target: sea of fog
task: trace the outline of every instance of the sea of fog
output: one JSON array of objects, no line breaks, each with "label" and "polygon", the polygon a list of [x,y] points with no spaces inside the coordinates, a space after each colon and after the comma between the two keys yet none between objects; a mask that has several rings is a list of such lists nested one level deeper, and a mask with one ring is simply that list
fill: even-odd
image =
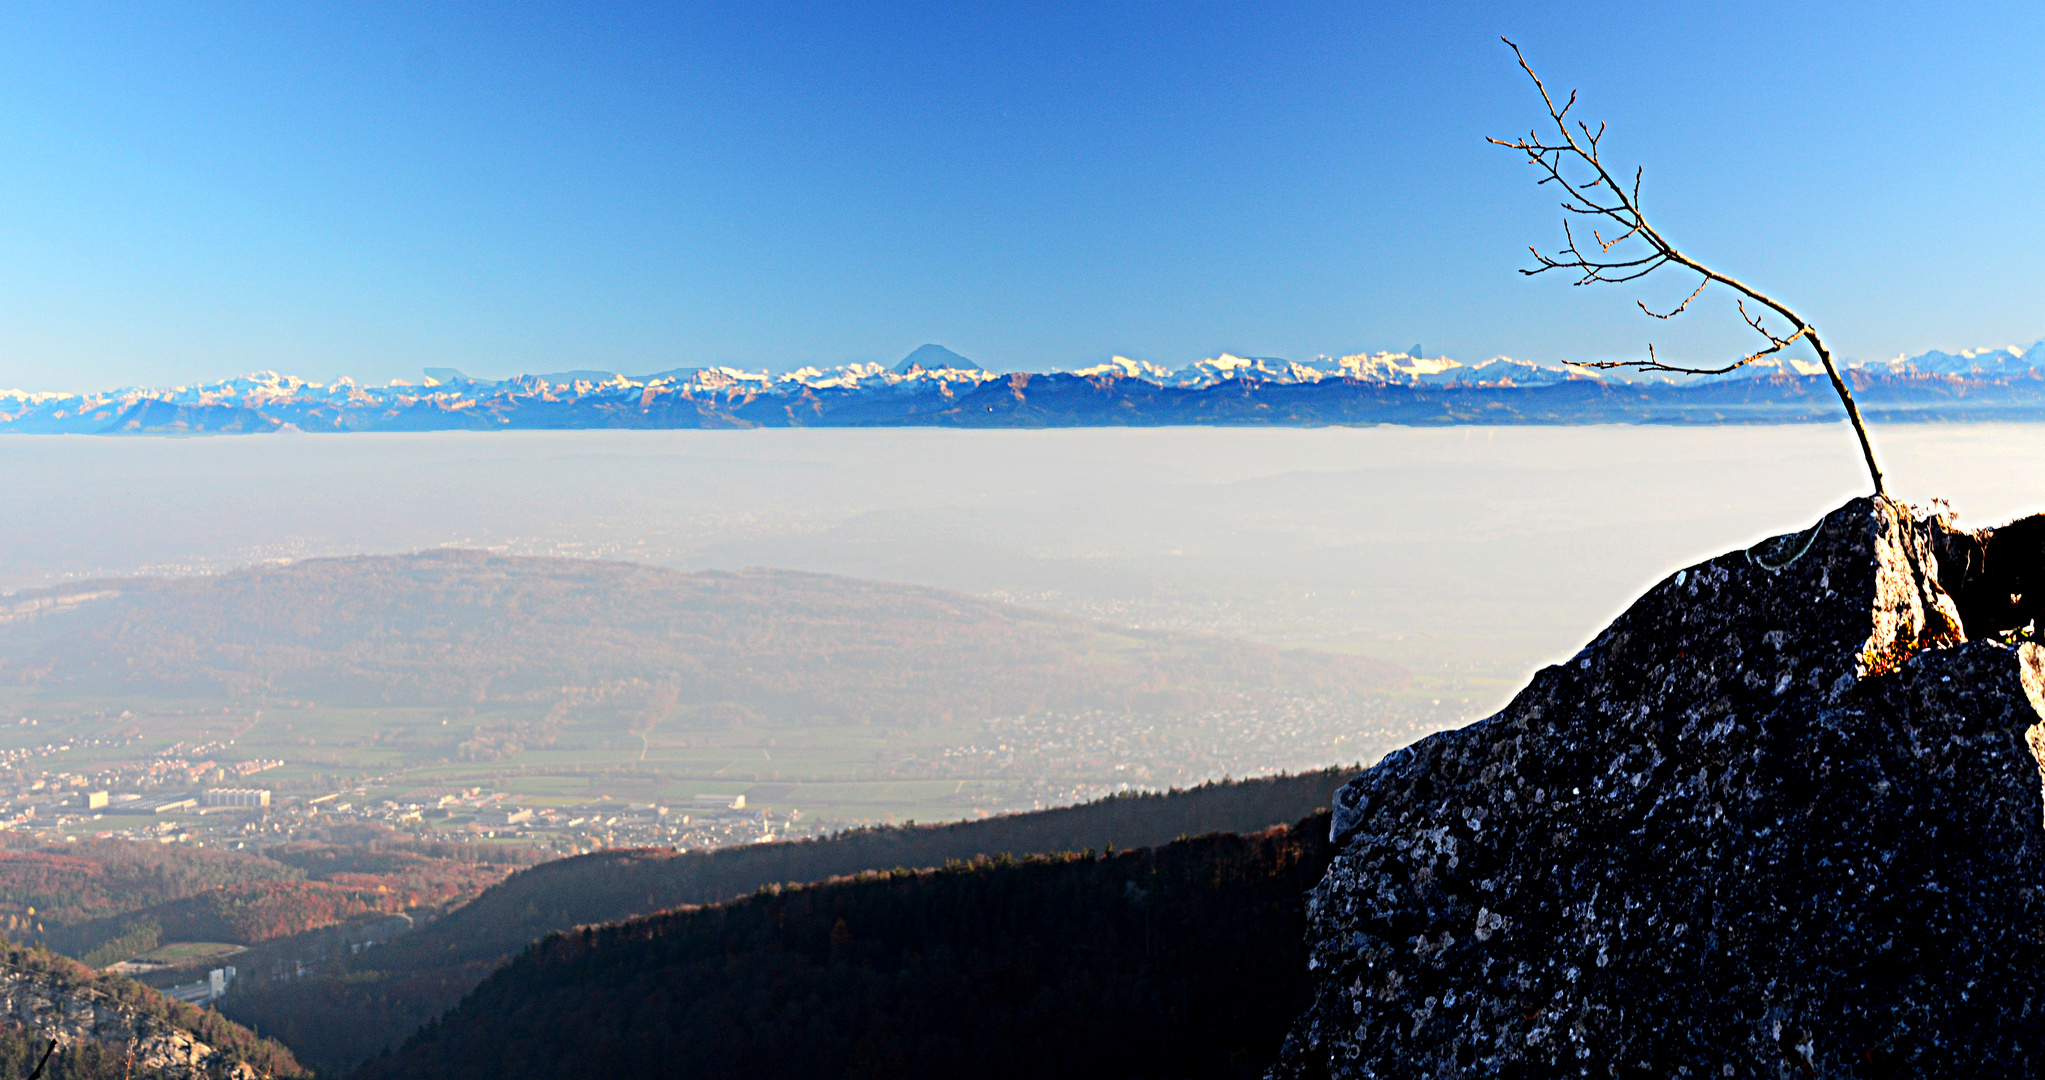
[{"label": "sea of fog", "polygon": [[[270,561],[453,545],[515,553],[639,560],[687,569],[785,567],[940,586],[1138,626],[1200,628],[1269,642],[1367,653],[1408,665],[1428,690],[1472,717],[1498,706],[1535,666],[1570,654],[1644,587],[1684,564],[1806,524],[1867,487],[1851,435],[1843,425],[1778,427],[1473,428],[608,431],[238,436],[187,438],[0,436],[0,590],[19,590],[96,576],[203,573]],[[1883,426],[1876,435],[1894,493],[1914,501],[1944,497],[1973,524],[2045,509],[2045,426]]]}]

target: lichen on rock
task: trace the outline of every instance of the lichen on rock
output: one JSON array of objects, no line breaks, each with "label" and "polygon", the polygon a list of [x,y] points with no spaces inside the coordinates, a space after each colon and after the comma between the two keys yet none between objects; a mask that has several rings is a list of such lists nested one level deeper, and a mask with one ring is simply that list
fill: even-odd
[{"label": "lichen on rock", "polygon": [[1288,1037],[1275,1077],[1590,1077],[2029,1076],[2045,1070],[2039,887],[2044,886],[2045,653],[2035,645],[1965,640],[1958,611],[1939,579],[1943,554],[1981,539],[1881,497],[1849,502],[1808,530],[1687,567],[1656,585],[1570,661],[1545,669],[1497,716],[1396,752],[1337,793],[1333,832],[1343,849],[1308,902],[1315,1000]]}]

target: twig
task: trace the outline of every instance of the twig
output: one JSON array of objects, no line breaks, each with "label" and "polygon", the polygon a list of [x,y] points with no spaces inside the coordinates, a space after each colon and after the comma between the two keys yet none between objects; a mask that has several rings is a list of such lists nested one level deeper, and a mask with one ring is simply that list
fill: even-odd
[{"label": "twig", "polygon": [[[1599,146],[1607,130],[1601,122],[1594,132],[1587,122],[1567,118],[1578,97],[1574,90],[1558,109],[1550,92],[1516,44],[1502,37],[1538,91],[1560,142],[1547,142],[1537,129],[1511,141],[1488,137],[1489,143],[1520,151],[1542,174],[1537,184],[1556,184],[1563,193],[1565,244],[1552,255],[1530,247],[1537,265],[1519,271],[1529,277],[1560,269],[1575,276],[1574,285],[1628,283],[1645,277],[1666,266],[1677,265],[1700,275],[1700,285],[1680,303],[1664,314],[1635,301],[1644,313],[1664,321],[1680,314],[1714,282],[1736,292],[1742,319],[1769,344],[1720,368],[1692,367],[1661,362],[1651,343],[1647,360],[1590,362],[1581,366],[1604,369],[1620,368],[1694,375],[1725,374],[1780,352],[1799,341],[1807,341],[1818,357],[1852,425],[1877,496],[1886,494],[1883,479],[1866,427],[1844,378],[1816,329],[1781,302],[1736,279],[1707,267],[1676,249],[1646,219],[1639,199],[1644,171],[1638,168],[1629,188],[1614,178],[1601,160]],[[1581,247],[1570,224],[1572,215],[1605,219],[1618,229],[1610,240],[1595,226],[1591,231],[1595,254]],[[1760,313],[1750,313],[1744,303],[1749,299],[1790,324],[1786,336],[1767,330]],[[1615,247],[1636,241],[1629,253],[1614,254]]]}]

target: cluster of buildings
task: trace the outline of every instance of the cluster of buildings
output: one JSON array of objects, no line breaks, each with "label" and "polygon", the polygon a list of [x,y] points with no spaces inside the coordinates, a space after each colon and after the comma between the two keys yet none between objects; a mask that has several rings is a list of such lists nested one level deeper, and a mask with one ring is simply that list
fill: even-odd
[{"label": "cluster of buildings", "polygon": [[322,835],[343,822],[375,824],[437,840],[513,843],[566,853],[621,846],[671,846],[697,849],[811,836],[825,831],[819,822],[804,821],[800,811],[772,811],[747,807],[743,794],[701,795],[673,805],[602,800],[571,806],[526,805],[511,793],[486,791],[480,787],[419,789],[398,797],[374,797],[369,786],[317,797],[281,796],[269,788],[236,785],[177,790],[114,791],[89,786],[96,777],[66,774],[41,778],[0,801],[0,828],[34,832],[50,839],[113,839],[245,848]]},{"label": "cluster of buildings", "polygon": [[329,825],[337,821],[364,821],[440,839],[522,843],[550,851],[571,852],[622,846],[662,846],[707,848],[810,836],[825,831],[819,823],[803,821],[800,810],[774,811],[747,807],[743,794],[696,795],[683,804],[633,803],[607,799],[571,806],[527,805],[509,792],[486,792],[480,788],[421,788],[396,797],[372,798],[368,786],[299,803],[292,799],[264,826],[267,834],[288,834],[295,827]]},{"label": "cluster of buildings", "polygon": [[[52,788],[0,802],[0,829],[28,830],[49,835],[85,836],[166,842],[193,840],[196,818],[202,823],[207,814],[221,810],[238,810],[260,815],[268,811],[274,794],[269,790],[253,788],[214,788],[191,792],[111,792],[107,790],[63,790]],[[200,826],[195,831],[221,834],[238,833],[243,822],[220,821],[211,829]]]},{"label": "cluster of buildings", "polygon": [[1322,698],[1300,697],[1238,710],[1219,710],[1195,715],[1147,716],[1103,709],[996,718],[986,722],[986,736],[970,743],[887,755],[880,770],[883,778],[980,780],[977,790],[956,798],[962,809],[991,812],[1027,810],[1085,802],[1132,789],[1154,790],[1191,786],[1227,776],[1241,777],[1324,768],[1332,761],[1368,762],[1426,732],[1455,725],[1456,714],[1439,706],[1374,703],[1368,713]]},{"label": "cluster of buildings", "polygon": [[397,797],[374,797],[369,786],[307,799],[249,786],[147,794],[65,790],[52,786],[39,802],[0,806],[0,827],[28,829],[53,838],[111,838],[246,848],[323,835],[340,823],[374,824],[438,840],[521,844],[563,853],[627,846],[667,846],[698,849],[812,836],[828,831],[820,822],[804,820],[800,810],[772,811],[747,806],[743,794],[701,795],[672,805],[604,799],[573,806],[526,806],[513,793],[484,791],[481,787],[419,789]]},{"label": "cluster of buildings", "polygon": [[[274,798],[272,790],[249,779],[285,763],[269,759],[223,760],[205,755],[226,749],[231,744],[215,743],[195,746],[177,744],[148,758],[87,771],[46,773],[33,778],[23,777],[11,791],[0,786],[0,829],[27,830],[54,837],[113,837],[164,842],[193,839],[195,833],[212,834],[238,831],[239,822],[221,821],[197,828],[194,821],[221,812],[267,813]],[[46,749],[55,752],[105,744],[106,740],[82,739],[52,745]],[[33,756],[39,751],[11,751],[1,755],[18,766],[23,755]]]},{"label": "cluster of buildings", "polygon": [[[25,781],[10,794],[0,794],[0,823],[50,819],[67,811],[170,812],[187,808],[176,804],[189,797],[194,805],[247,805],[230,797],[225,801],[206,802],[207,791],[252,791],[261,789],[246,779],[284,764],[281,760],[252,759],[225,762],[201,755],[226,748],[226,744],[208,744],[191,748],[179,743],[147,759],[83,772],[55,772]],[[107,740],[80,739],[38,749],[0,752],[0,769],[10,764],[18,768],[26,757],[110,744]]]},{"label": "cluster of buildings", "polygon": [[473,797],[479,804],[466,814],[459,805],[431,808],[386,799],[364,810],[382,815],[394,825],[433,828],[443,833],[496,841],[520,841],[555,850],[577,851],[624,846],[662,846],[706,848],[801,837],[821,830],[802,821],[800,811],[772,812],[746,806],[744,795],[699,795],[680,805],[626,803],[608,799],[567,807],[517,805],[508,794]]}]

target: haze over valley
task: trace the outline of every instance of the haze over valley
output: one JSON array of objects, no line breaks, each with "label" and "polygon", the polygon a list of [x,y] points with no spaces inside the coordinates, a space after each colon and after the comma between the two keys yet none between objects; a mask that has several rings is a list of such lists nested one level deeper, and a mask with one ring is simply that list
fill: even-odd
[{"label": "haze over valley", "polygon": [[[1121,790],[1190,785],[1211,777],[1317,767],[1328,753],[1374,758],[1428,727],[1435,714],[1392,699],[1412,681],[1397,665],[1353,655],[1287,650],[1200,633],[1127,629],[937,590],[786,571],[683,573],[637,564],[444,550],[408,556],[314,559],[207,578],[101,580],[23,595],[17,606],[42,605],[0,626],[0,680],[31,737],[72,739],[71,759],[115,761],[178,731],[227,755],[272,763],[259,779],[285,804],[460,837],[482,814],[449,820],[447,794],[483,789],[541,815],[513,830],[546,848],[571,849],[594,841],[573,826],[624,814],[631,837],[696,847],[801,834],[899,814],[933,820],[1076,802]],[[90,773],[89,787],[134,788],[113,765]],[[693,805],[712,797],[751,812],[743,822]],[[352,808],[318,804],[350,790]]]},{"label": "haze over valley", "polygon": [[[0,738],[33,771],[107,775],[183,743],[286,764],[265,779],[303,800],[327,795],[386,826],[452,797],[439,821],[466,827],[485,806],[526,805],[551,844],[574,849],[631,828],[586,804],[689,806],[696,796],[749,796],[746,822],[657,820],[644,839],[703,844],[807,833],[855,821],[942,820],[1216,778],[1357,762],[1496,709],[1535,666],[1565,656],[1668,566],[1802,525],[1808,509],[1855,487],[1854,463],[1836,426],[1719,428],[586,432],[141,440],[21,437],[0,441],[14,511],[0,522],[2,688],[15,721]],[[1881,441],[1900,492],[1945,494],[1979,522],[2015,514],[2023,496],[1994,480],[2039,466],[2035,428],[1885,427]],[[660,599],[706,588],[758,610],[703,611],[693,644],[673,644]],[[1040,675],[971,659],[945,619],[1039,650]],[[779,674],[708,687],[703,675],[766,662]],[[755,628],[741,643],[716,628],[734,617]],[[424,552],[398,561],[333,556]],[[1128,669],[1105,683],[1074,672]],[[890,611],[944,611],[936,623]]]},{"label": "haze over valley", "polygon": [[[1666,427],[1214,430],[601,432],[441,433],[322,438],[141,440],[25,437],[0,440],[10,513],[0,517],[0,589],[19,591],[92,578],[215,573],[284,560],[460,547],[504,554],[607,558],[693,570],[771,567],[938,587],[1139,628],[1185,629],[1381,656],[1427,677],[1456,669],[1503,681],[1491,691],[1463,693],[1480,712],[1536,664],[1566,654],[1641,587],[1684,560],[1791,528],[1857,485],[1850,438],[1834,425],[1678,429]],[[2022,425],[1886,425],[1877,436],[1904,497],[1947,496],[1968,519],[1989,523],[2024,511],[2028,496],[1999,481],[2037,466],[2036,428]]]}]

